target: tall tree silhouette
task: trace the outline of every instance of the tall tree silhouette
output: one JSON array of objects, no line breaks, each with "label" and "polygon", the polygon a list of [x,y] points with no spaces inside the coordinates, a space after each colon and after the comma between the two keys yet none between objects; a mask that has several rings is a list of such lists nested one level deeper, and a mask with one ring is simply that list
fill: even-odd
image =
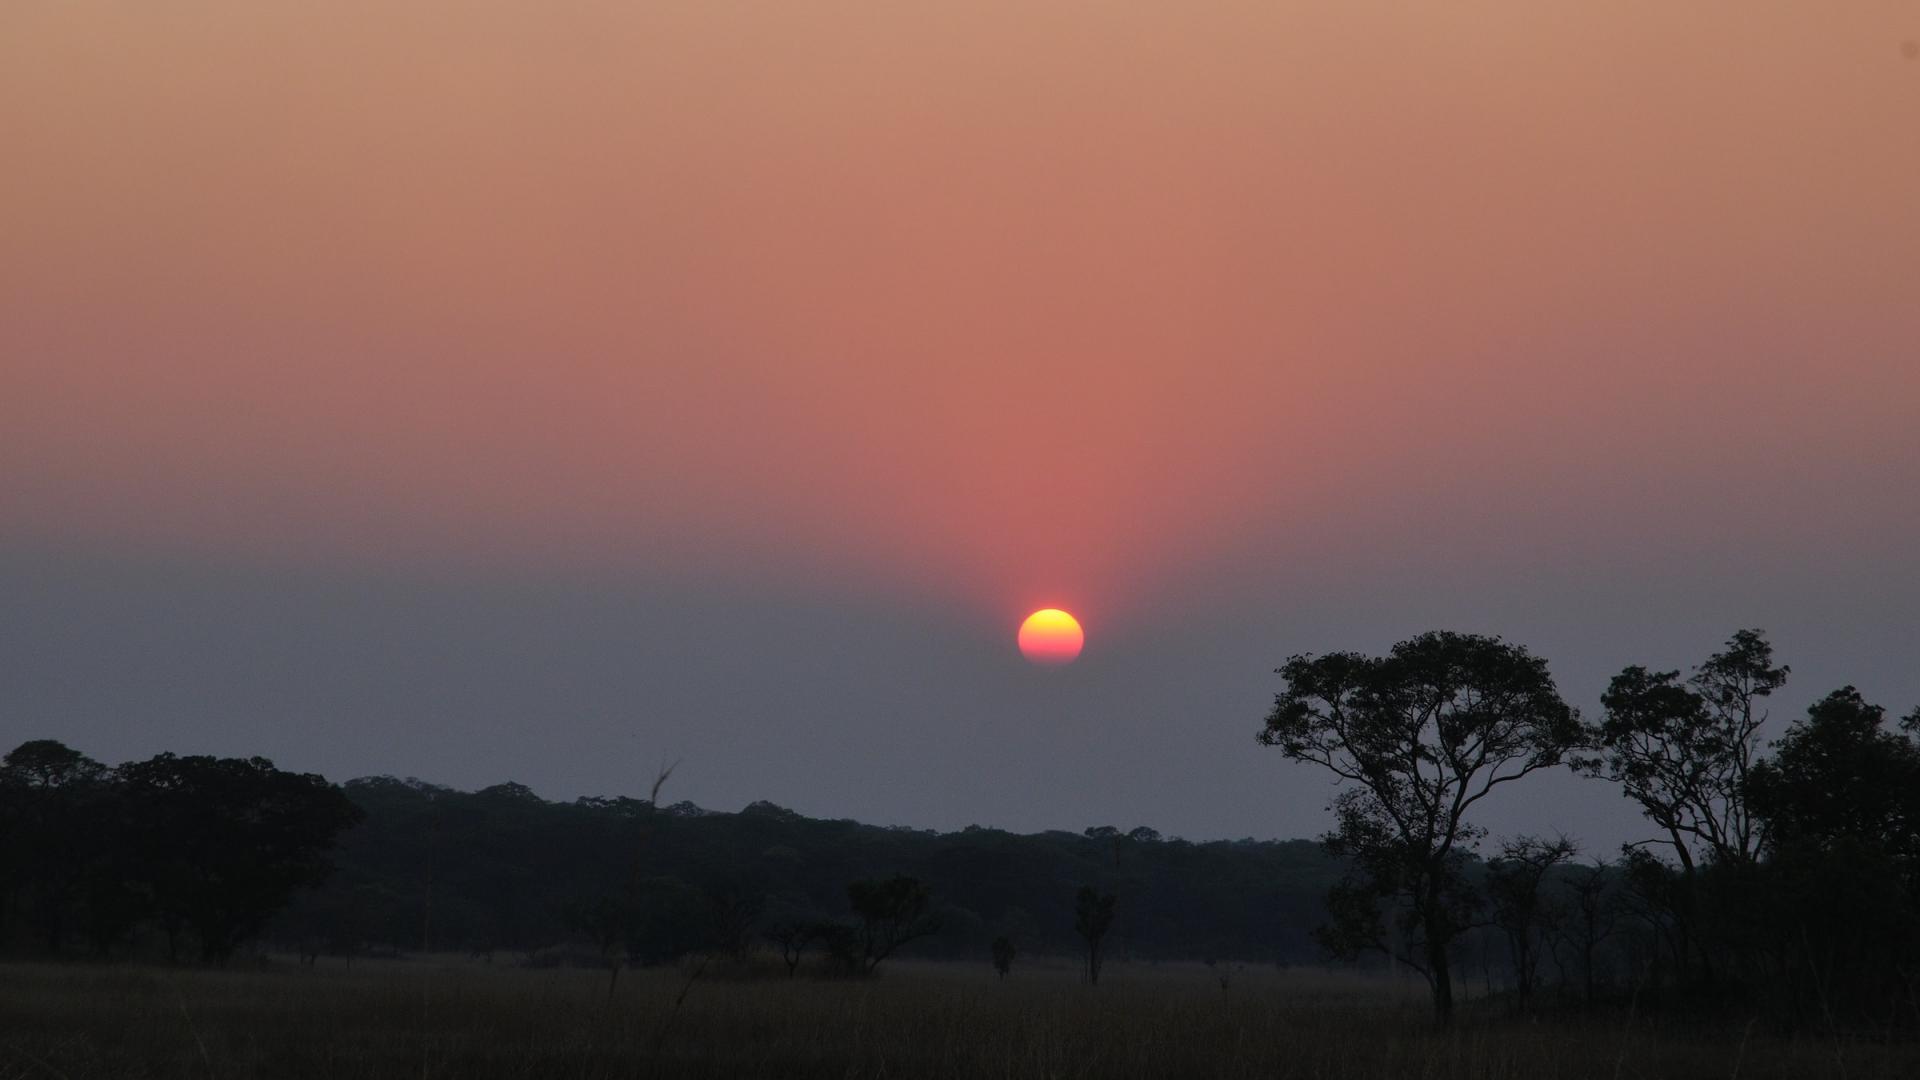
[{"label": "tall tree silhouette", "polygon": [[1775,757],[1755,766],[1748,786],[1756,814],[1768,825],[1775,850],[1833,845],[1850,839],[1873,845],[1914,874],[1920,875],[1920,737],[1920,709],[1903,721],[1899,730],[1887,730],[1884,709],[1865,700],[1856,688],[1848,685],[1809,707],[1807,718],[1795,722],[1775,745]]},{"label": "tall tree silhouette", "polygon": [[[1397,645],[1383,658],[1349,653],[1292,657],[1277,671],[1287,682],[1258,738],[1293,759],[1321,766],[1349,784],[1333,801],[1338,826],[1322,840],[1330,852],[1350,860],[1354,872],[1327,897],[1332,920],[1318,936],[1331,951],[1346,956],[1370,949],[1393,955],[1428,979],[1437,1022],[1450,1023],[1453,1008],[1450,948],[1470,924],[1479,899],[1463,874],[1463,860],[1483,830],[1467,822],[1467,814],[1497,788],[1560,762],[1581,744],[1583,731],[1573,710],[1562,700],[1543,660],[1498,638],[1434,631]],[[1389,936],[1382,919],[1386,906],[1397,908],[1397,933]]]},{"label": "tall tree silhouette", "polygon": [[1667,835],[1667,842],[1685,871],[1692,873],[1702,853],[1723,862],[1751,862],[1765,838],[1747,806],[1743,791],[1759,745],[1758,730],[1767,717],[1760,703],[1786,682],[1790,668],[1772,665],[1772,648],[1758,629],[1739,631],[1683,682],[1678,671],[1653,672],[1632,665],[1614,677],[1602,699],[1604,719],[1589,728],[1589,737],[1603,753],[1579,761],[1587,772],[1616,782]]},{"label": "tall tree silhouette", "polygon": [[1076,895],[1075,916],[1075,931],[1086,943],[1086,971],[1090,985],[1097,985],[1103,964],[1103,941],[1114,921],[1117,898],[1114,894],[1101,894],[1091,886],[1082,886]]},{"label": "tall tree silhouette", "polygon": [[1900,730],[1888,730],[1883,711],[1849,685],[1821,700],[1777,742],[1773,759],[1755,765],[1749,785],[1754,812],[1767,826],[1771,859],[1761,880],[1766,892],[1761,939],[1779,968],[1791,973],[1789,1006],[1802,1014],[1817,1006],[1825,1024],[1836,1007],[1871,1010],[1911,992],[1915,971],[1920,969],[1920,711],[1907,719]]},{"label": "tall tree silhouette", "polygon": [[1625,795],[1640,805],[1645,816],[1659,828],[1680,868],[1680,883],[1671,891],[1673,927],[1682,977],[1696,955],[1706,979],[1713,979],[1713,954],[1700,931],[1701,863],[1708,860],[1734,873],[1752,864],[1765,841],[1764,824],[1747,807],[1747,783],[1759,746],[1759,729],[1766,719],[1762,701],[1786,682],[1790,668],[1774,665],[1772,648],[1759,630],[1742,629],[1683,681],[1678,671],[1655,672],[1632,665],[1613,678],[1602,698],[1604,717],[1588,729],[1588,739],[1601,753],[1574,762],[1583,772],[1619,783]]}]

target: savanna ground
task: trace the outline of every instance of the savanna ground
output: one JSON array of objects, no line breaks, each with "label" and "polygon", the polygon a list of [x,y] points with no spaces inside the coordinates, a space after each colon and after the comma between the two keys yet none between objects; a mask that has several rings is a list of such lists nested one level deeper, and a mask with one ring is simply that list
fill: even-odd
[{"label": "savanna ground", "polygon": [[0,1078],[85,1078],[902,1077],[1437,1077],[1456,1078],[1657,1077],[1920,1077],[1920,1046],[1871,1037],[1787,1039],[1741,1024],[1681,1024],[1637,1012],[1536,1020],[1514,1019],[1496,1002],[1468,1003],[1453,1031],[1433,1031],[1419,987],[1342,974],[1235,967],[1224,990],[1217,970],[1198,965],[1114,965],[1097,989],[1086,988],[1067,964],[1023,964],[1002,984],[986,966],[892,963],[874,980],[746,979],[690,969],[626,972],[610,999],[604,971],[533,969],[450,960],[324,962],[314,971],[284,961],[263,969],[224,971],[113,966],[0,965]]}]

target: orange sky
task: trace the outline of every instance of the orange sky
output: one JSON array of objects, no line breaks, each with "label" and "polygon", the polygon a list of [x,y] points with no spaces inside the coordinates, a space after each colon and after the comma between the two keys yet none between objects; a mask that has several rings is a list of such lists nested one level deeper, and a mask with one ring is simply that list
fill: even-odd
[{"label": "orange sky", "polygon": [[20,542],[189,549],[272,560],[534,567],[730,578],[834,573],[1012,615],[1045,604],[1114,612],[1207,566],[1245,563],[1279,577],[1443,557],[1563,558],[1623,576],[1678,549],[1893,550],[1920,522],[1920,64],[1902,56],[1920,9],[1880,3],[785,3],[26,3],[0,10],[0,529]]}]

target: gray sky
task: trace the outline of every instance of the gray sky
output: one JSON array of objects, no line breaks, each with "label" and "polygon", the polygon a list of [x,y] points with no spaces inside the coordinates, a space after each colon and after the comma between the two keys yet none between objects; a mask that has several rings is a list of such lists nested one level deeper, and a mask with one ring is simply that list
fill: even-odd
[{"label": "gray sky", "polygon": [[[1070,668],[1036,669],[1016,654],[1012,623],[995,627],[883,602],[828,581],[778,594],[668,584],[465,581],[449,576],[262,568],[202,559],[56,556],[14,549],[0,558],[0,725],[13,740],[54,736],[110,763],[164,751],[262,755],[338,779],[373,773],[410,775],[467,788],[516,779],[548,797],[642,793],[660,761],[684,759],[668,793],[722,810],[765,798],[812,815],[952,829],[972,822],[1021,830],[1145,824],[1188,838],[1316,836],[1326,825],[1327,778],[1253,742],[1278,680],[1269,670],[1292,651],[1377,650],[1427,627],[1503,633],[1546,656],[1567,698],[1591,715],[1606,678],[1626,662],[1681,667],[1704,657],[1738,626],[1763,625],[1794,672],[1771,729],[1845,681],[1899,712],[1920,700],[1912,637],[1913,579],[1842,571],[1794,580],[1747,577],[1736,566],[1694,581],[1598,582],[1577,573],[1444,580],[1422,574],[1275,593],[1227,579],[1155,610],[1119,641],[1090,624],[1087,653]],[[1554,772],[1503,790],[1481,820],[1497,833],[1564,830],[1602,851],[1645,832],[1611,787]]]}]

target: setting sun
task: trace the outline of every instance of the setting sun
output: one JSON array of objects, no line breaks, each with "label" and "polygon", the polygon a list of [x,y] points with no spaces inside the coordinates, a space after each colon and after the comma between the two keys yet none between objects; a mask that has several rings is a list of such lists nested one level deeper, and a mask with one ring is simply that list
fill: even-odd
[{"label": "setting sun", "polygon": [[1018,642],[1021,652],[1032,663],[1049,666],[1063,665],[1072,662],[1079,656],[1084,644],[1084,633],[1079,623],[1071,614],[1056,608],[1047,608],[1035,612],[1027,617],[1018,631]]}]

